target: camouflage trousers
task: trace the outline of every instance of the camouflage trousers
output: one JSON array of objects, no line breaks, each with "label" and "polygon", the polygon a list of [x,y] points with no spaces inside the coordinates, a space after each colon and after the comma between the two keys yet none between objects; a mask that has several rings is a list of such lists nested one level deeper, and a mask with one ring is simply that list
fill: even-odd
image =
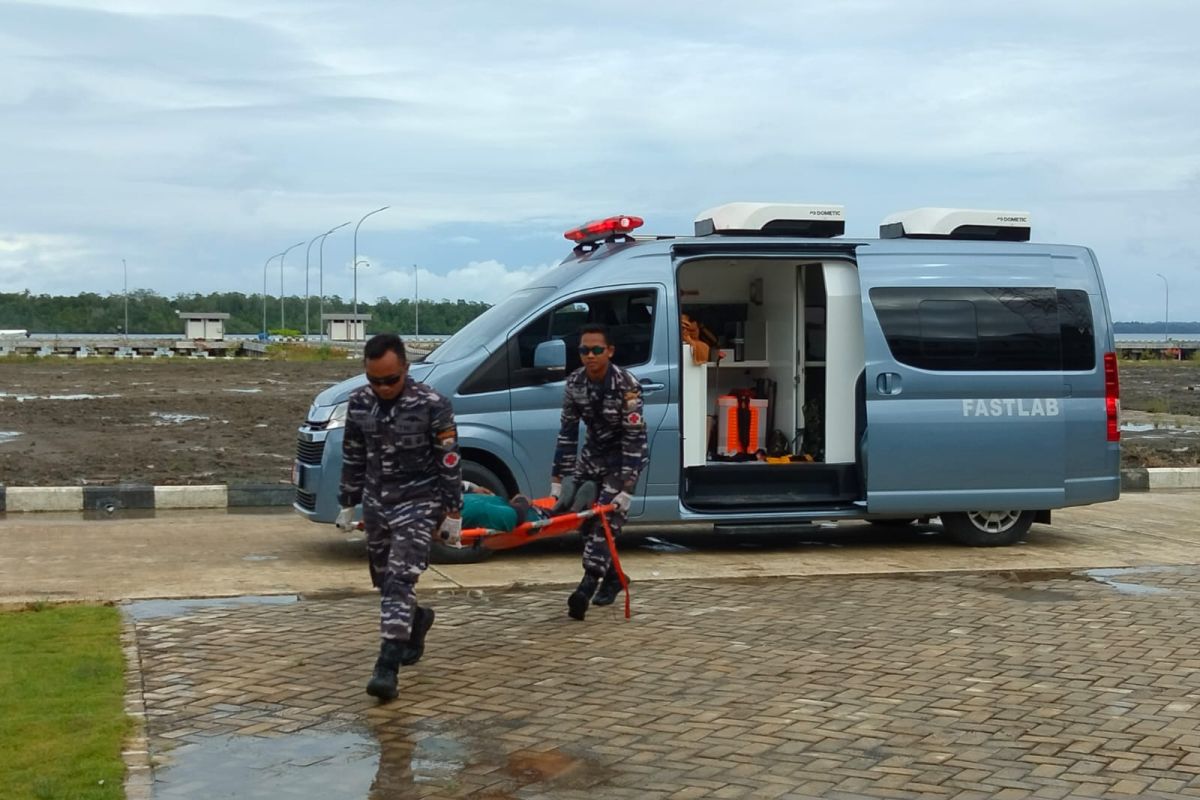
[{"label": "camouflage trousers", "polygon": [[[612,559],[603,525],[598,516],[587,521],[581,529],[584,545],[582,562],[585,573],[590,573],[599,578],[604,576],[611,565]],[[615,542],[621,531],[626,516],[617,510],[606,515]]]},{"label": "camouflage trousers", "polygon": [[410,637],[416,606],[415,586],[422,572],[427,568],[432,537],[441,520],[443,513],[440,503],[432,499],[385,505],[364,497],[363,517],[372,583],[380,590],[380,632],[382,638],[406,642]]}]

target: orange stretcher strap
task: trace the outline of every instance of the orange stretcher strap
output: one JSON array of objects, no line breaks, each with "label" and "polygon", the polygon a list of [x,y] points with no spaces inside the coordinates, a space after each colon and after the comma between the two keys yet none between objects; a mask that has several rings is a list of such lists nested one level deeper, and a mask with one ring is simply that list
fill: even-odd
[{"label": "orange stretcher strap", "polygon": [[[511,531],[505,531],[483,528],[464,529],[461,533],[462,546],[478,546],[493,550],[511,549],[531,542],[563,535],[576,530],[586,521],[599,515],[615,570],[625,595],[625,619],[631,618],[631,603],[627,577],[621,567],[617,548],[607,516],[617,508],[609,503],[602,506],[598,505],[586,510],[556,516],[545,519],[522,523]],[[547,508],[553,505],[552,497],[533,501],[539,508]]]},{"label": "orange stretcher strap", "polygon": [[[609,524],[606,511],[601,509],[600,517],[614,567],[625,596],[625,617],[628,621],[631,617],[631,601],[628,580],[621,566],[615,540]],[[612,506],[605,506],[604,509],[612,509]]]}]

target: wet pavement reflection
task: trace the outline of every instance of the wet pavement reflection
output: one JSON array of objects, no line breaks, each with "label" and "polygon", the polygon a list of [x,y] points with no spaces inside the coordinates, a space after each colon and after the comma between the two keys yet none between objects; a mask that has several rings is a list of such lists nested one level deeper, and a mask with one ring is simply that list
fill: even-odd
[{"label": "wet pavement reflection", "polygon": [[1200,574],[1196,567],[1120,569],[646,583],[638,587],[630,622],[613,609],[593,609],[583,625],[565,619],[561,589],[491,590],[477,597],[450,589],[429,595],[439,614],[422,663],[402,671],[400,700],[380,706],[362,692],[376,652],[376,601],[369,597],[246,597],[128,604],[127,619],[136,630],[155,798],[452,798],[487,800],[708,797],[891,797],[941,786],[946,796],[990,796],[1019,787],[1027,797],[1110,796],[1186,797],[1200,790],[1200,696],[1194,683],[1200,660],[1191,623]]}]

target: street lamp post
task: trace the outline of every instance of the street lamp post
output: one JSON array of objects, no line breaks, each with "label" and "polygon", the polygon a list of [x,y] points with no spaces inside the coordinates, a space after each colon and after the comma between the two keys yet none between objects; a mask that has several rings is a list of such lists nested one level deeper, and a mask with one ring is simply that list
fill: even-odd
[{"label": "street lamp post", "polygon": [[280,266],[280,286],[281,290],[280,295],[281,316],[280,329],[285,328],[285,315],[284,306],[285,302],[284,291],[284,260],[287,253],[305,243],[301,241],[285,249],[280,256],[281,261]]},{"label": "street lamp post", "polygon": [[270,263],[274,258],[279,257],[283,253],[277,253],[268,258],[264,264],[263,287],[262,312],[262,336],[267,338],[267,282],[268,268]]},{"label": "street lamp post", "polygon": [[326,237],[337,230],[350,224],[350,220],[336,226],[320,236],[319,255],[319,313],[321,329],[320,340],[324,342],[323,307],[323,302],[324,298],[323,289],[323,247]]},{"label": "street lamp post", "polygon": [[357,234],[360,226],[367,218],[390,208],[390,206],[385,206],[369,212],[362,217],[355,226],[353,242],[354,287],[353,290],[353,312],[356,316],[358,312],[357,303],[357,266],[358,262],[357,243]]},{"label": "street lamp post", "polygon": [[418,267],[415,263],[413,266],[414,276],[414,338],[419,335],[419,276]]},{"label": "street lamp post", "polygon": [[1169,284],[1166,278],[1160,273],[1155,273],[1159,278],[1163,280],[1164,284],[1165,307],[1164,308],[1164,342],[1169,341]]},{"label": "street lamp post", "polygon": [[122,258],[124,282],[124,326],[123,331],[126,345],[128,345],[129,328],[128,307],[128,292],[127,269],[126,259]]}]

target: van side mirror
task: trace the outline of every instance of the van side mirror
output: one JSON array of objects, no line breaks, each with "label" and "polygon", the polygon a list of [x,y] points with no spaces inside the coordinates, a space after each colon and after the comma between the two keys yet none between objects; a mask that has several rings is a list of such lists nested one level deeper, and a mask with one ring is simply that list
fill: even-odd
[{"label": "van side mirror", "polygon": [[561,338],[542,342],[536,348],[534,354],[534,368],[552,371],[565,371],[567,354],[565,342]]}]

